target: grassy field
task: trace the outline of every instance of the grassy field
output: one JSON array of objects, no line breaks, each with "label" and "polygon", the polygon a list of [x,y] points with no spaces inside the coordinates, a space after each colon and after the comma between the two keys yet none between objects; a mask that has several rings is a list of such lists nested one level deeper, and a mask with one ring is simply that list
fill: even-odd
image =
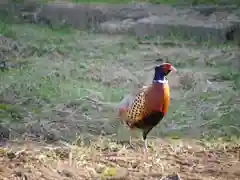
[{"label": "grassy field", "polygon": [[[239,5],[239,1],[237,0],[232,0],[228,1],[224,0],[186,0],[64,0],[66,3],[66,1],[67,1],[75,3],[101,3],[114,4],[133,3],[145,2],[149,3],[158,4],[177,5],[181,4],[186,5],[204,5],[208,4],[215,5],[215,4],[220,5],[231,5],[236,4],[234,5]],[[40,0],[42,2],[53,2],[58,1],[56,2],[63,1],[63,0]],[[16,2],[21,2],[24,0],[13,0]]]},{"label": "grassy field", "polygon": [[[196,45],[191,42],[182,42],[177,39],[166,40],[159,38],[139,42],[135,37],[121,36],[111,36],[81,32],[66,28],[60,31],[54,31],[48,28],[34,25],[2,24],[1,34],[8,38],[0,38],[1,60],[6,60],[6,64],[1,63],[0,80],[0,108],[1,124],[11,128],[12,139],[26,138],[24,143],[11,142],[8,149],[1,148],[0,161],[5,162],[0,165],[0,177],[27,177],[32,180],[41,178],[46,179],[83,179],[110,176],[126,175],[126,180],[148,176],[157,179],[165,175],[178,172],[183,179],[230,179],[237,178],[240,171],[237,158],[238,149],[230,148],[237,143],[240,132],[240,99],[239,48],[229,45],[213,47],[206,44]],[[128,139],[129,132],[116,119],[114,112],[114,107],[126,94],[143,85],[151,82],[152,72],[151,67],[155,65],[158,57],[164,58],[178,69],[178,73],[170,75],[169,80],[171,88],[171,102],[169,112],[163,122],[150,133],[151,152],[148,160],[142,160],[141,145],[137,145],[141,140],[136,137],[136,150],[132,150],[124,141]],[[59,145],[45,145],[43,140],[65,139],[78,145],[70,145],[59,152]],[[33,138],[41,139],[42,143],[25,141]],[[233,168],[220,169],[229,165]],[[19,162],[25,166],[18,166]],[[11,150],[18,153],[10,153]]]},{"label": "grassy field", "polygon": [[141,2],[145,2],[157,4],[168,4],[172,5],[181,4],[190,5],[207,4],[213,4],[226,5],[231,4],[229,5],[235,4],[239,4],[239,1],[235,0],[228,1],[210,0],[72,0],[72,2],[77,3],[105,3],[112,4],[124,3]]}]

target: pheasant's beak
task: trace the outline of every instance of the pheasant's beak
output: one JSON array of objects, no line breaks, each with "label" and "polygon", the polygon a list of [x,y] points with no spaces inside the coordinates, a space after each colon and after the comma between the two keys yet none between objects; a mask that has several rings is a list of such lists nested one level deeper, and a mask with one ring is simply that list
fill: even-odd
[{"label": "pheasant's beak", "polygon": [[173,66],[171,66],[170,69],[172,72],[177,72],[176,68]]}]

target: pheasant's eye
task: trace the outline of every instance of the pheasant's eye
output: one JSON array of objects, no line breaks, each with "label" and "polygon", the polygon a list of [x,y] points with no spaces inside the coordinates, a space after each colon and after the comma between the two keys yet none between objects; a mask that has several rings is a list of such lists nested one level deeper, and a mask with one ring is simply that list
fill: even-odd
[{"label": "pheasant's eye", "polygon": [[170,64],[166,64],[164,67],[164,72],[166,73],[171,71],[171,65]]}]

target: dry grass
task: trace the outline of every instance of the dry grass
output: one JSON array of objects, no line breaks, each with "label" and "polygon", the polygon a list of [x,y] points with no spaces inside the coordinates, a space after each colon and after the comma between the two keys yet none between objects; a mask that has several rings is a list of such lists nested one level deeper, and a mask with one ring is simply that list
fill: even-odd
[{"label": "dry grass", "polygon": [[[178,172],[183,179],[236,179],[240,172],[237,158],[239,151],[239,147],[231,148],[216,147],[215,145],[222,144],[219,137],[231,144],[238,140],[240,124],[238,118],[240,114],[239,93],[240,82],[239,69],[239,48],[232,46],[213,47],[205,45],[192,46],[188,43],[175,40],[168,41],[157,39],[146,42],[140,42],[133,37],[101,35],[79,32],[69,29],[58,31],[32,25],[14,25],[3,27],[2,34],[13,39],[1,38],[1,57],[7,63],[1,63],[0,80],[0,108],[1,124],[11,129],[12,140],[20,137],[55,142],[60,139],[70,141],[77,139],[75,146],[61,147],[65,154],[62,160],[54,150],[58,145],[48,148],[43,144],[32,142],[10,143],[6,150],[2,150],[0,174],[10,179],[51,179],[97,179],[105,175],[128,174],[123,179],[160,179],[166,175]],[[172,74],[169,78],[172,98],[169,113],[162,123],[151,132],[150,142],[152,150],[147,161],[142,159],[141,145],[136,145],[137,150],[130,149],[127,144],[122,143],[130,137],[128,131],[116,120],[113,107],[127,94],[142,85],[147,84],[151,81],[152,75],[151,67],[156,64],[155,59],[161,57],[177,66],[178,74]],[[19,153],[10,161],[8,152],[11,148],[15,151],[26,149],[24,157]],[[204,139],[204,145],[196,145],[196,141],[189,143],[186,139]],[[175,142],[163,140],[165,137],[183,140]]]},{"label": "dry grass", "polygon": [[17,179],[25,178],[34,180],[41,179],[110,179],[114,180],[121,179],[166,179],[177,175],[183,179],[195,180],[230,179],[239,179],[240,172],[239,163],[239,147],[224,146],[212,149],[195,142],[179,141],[156,140],[152,150],[148,159],[144,158],[141,150],[133,150],[119,144],[106,142],[102,139],[93,143],[90,147],[82,146],[61,146],[56,144],[51,146],[43,143],[24,142],[20,145],[17,143],[10,143],[8,149],[1,149],[0,158],[1,162],[0,169],[0,178]]}]

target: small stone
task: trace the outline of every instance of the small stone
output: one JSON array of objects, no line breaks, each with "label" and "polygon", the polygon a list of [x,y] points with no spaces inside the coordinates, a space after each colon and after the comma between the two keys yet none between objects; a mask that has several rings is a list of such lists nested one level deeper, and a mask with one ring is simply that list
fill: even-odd
[{"label": "small stone", "polygon": [[179,176],[177,175],[171,175],[167,176],[164,180],[181,180]]},{"label": "small stone", "polygon": [[8,152],[7,155],[7,157],[11,160],[15,158],[16,156],[17,155],[13,152]]}]

